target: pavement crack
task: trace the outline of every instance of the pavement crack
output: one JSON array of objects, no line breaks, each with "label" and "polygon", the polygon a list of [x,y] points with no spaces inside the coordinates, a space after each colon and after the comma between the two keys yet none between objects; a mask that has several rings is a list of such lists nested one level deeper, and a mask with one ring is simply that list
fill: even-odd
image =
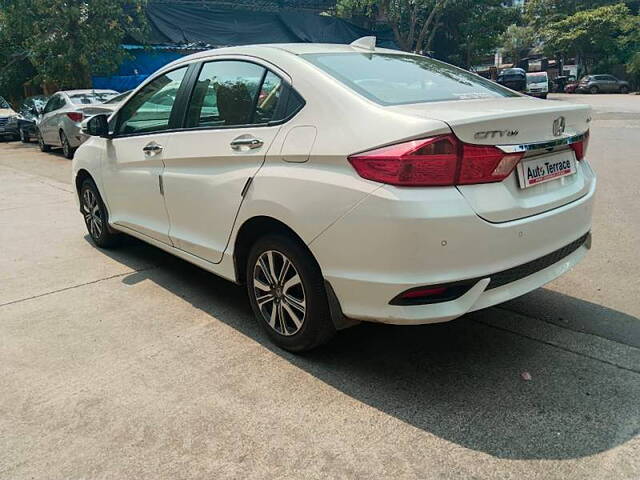
[{"label": "pavement crack", "polygon": [[108,280],[125,276],[158,268],[161,265],[155,265],[149,267],[130,271],[102,278],[91,281],[62,288],[36,295],[0,304],[0,307],[3,307],[39,298],[70,290],[77,288],[102,282]]}]

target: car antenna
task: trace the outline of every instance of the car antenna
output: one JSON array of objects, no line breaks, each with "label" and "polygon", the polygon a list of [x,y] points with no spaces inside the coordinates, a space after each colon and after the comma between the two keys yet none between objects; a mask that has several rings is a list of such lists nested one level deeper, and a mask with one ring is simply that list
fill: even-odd
[{"label": "car antenna", "polygon": [[350,43],[350,46],[371,51],[375,51],[376,43],[376,36],[365,36],[358,39]]}]

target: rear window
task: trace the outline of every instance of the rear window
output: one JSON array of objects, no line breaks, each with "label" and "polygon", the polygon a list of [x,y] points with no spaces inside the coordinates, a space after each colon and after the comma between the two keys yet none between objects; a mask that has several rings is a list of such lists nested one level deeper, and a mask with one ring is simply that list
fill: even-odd
[{"label": "rear window", "polygon": [[117,95],[117,93],[93,93],[73,94],[68,96],[74,104],[92,104],[103,103]]},{"label": "rear window", "polygon": [[451,65],[428,58],[412,55],[372,53],[354,53],[301,54],[301,57],[318,67],[363,96],[382,105],[394,105],[440,101],[503,97],[515,97],[519,95],[493,82]]}]

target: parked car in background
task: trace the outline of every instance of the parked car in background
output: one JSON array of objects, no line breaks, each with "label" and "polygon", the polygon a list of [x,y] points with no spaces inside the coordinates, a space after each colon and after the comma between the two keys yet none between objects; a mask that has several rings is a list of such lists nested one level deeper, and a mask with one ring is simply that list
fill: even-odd
[{"label": "parked car in background", "polygon": [[578,82],[577,80],[566,84],[564,88],[564,92],[572,94],[575,93],[578,86]]},{"label": "parked car in background", "polygon": [[10,121],[13,121],[18,115],[4,98],[0,96],[0,139],[4,139],[9,138],[15,140],[19,139],[19,132],[16,126],[10,124]]},{"label": "parked car in background", "polygon": [[22,142],[26,143],[37,137],[37,128],[36,124],[40,115],[49,97],[42,95],[37,95],[25,99],[20,105],[18,109],[18,115],[9,119],[8,125],[19,132],[19,136]]},{"label": "parked car in background", "polygon": [[532,73],[526,73],[526,86],[525,93],[528,95],[544,99],[546,99],[548,95],[549,91],[549,80],[547,72],[536,72]]},{"label": "parked car in background", "polygon": [[57,92],[49,99],[44,108],[37,127],[39,144],[42,151],[48,151],[53,147],[62,147],[65,158],[72,158],[75,150],[86,138],[81,131],[81,124],[84,119],[100,113],[112,112],[110,108],[100,105],[119,94],[112,90],[71,90]]},{"label": "parked car in background", "polygon": [[222,48],[186,56],[162,68],[139,87],[113,115],[96,115],[87,121],[88,140],[79,149],[72,163],[73,181],[87,230],[97,247],[116,246],[119,232],[130,234],[245,287],[257,319],[277,345],[293,351],[307,350],[327,341],[338,330],[361,321],[408,325],[442,322],[520,296],[564,274],[589,251],[595,176],[585,157],[591,108],[564,102],[540,102],[461,69],[427,57],[374,47],[368,38],[351,45],[287,44]]},{"label": "parked car in background", "polygon": [[513,90],[520,92],[524,92],[526,88],[526,73],[524,69],[518,68],[510,68],[504,70],[500,72],[497,78],[497,83]]},{"label": "parked car in background", "polygon": [[618,79],[612,75],[604,74],[597,74],[593,75],[582,76],[576,90],[581,93],[589,93],[593,94],[602,93],[621,93],[625,94],[630,92],[630,86],[628,82]]},{"label": "parked car in background", "polygon": [[551,83],[553,87],[551,90],[554,92],[559,93],[565,92],[565,87],[572,83],[577,83],[576,77],[572,75],[566,76],[559,76],[554,79]]}]

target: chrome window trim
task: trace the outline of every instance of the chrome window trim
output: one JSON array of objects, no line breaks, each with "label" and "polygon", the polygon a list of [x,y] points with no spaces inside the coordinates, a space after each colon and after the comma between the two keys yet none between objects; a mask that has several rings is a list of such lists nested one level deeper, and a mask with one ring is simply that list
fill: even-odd
[{"label": "chrome window trim", "polygon": [[583,132],[583,133],[576,135],[566,137],[555,140],[542,142],[514,145],[496,145],[499,149],[506,153],[518,153],[531,151],[551,149],[558,146],[564,145],[568,145],[582,141],[587,136],[588,132]]}]

